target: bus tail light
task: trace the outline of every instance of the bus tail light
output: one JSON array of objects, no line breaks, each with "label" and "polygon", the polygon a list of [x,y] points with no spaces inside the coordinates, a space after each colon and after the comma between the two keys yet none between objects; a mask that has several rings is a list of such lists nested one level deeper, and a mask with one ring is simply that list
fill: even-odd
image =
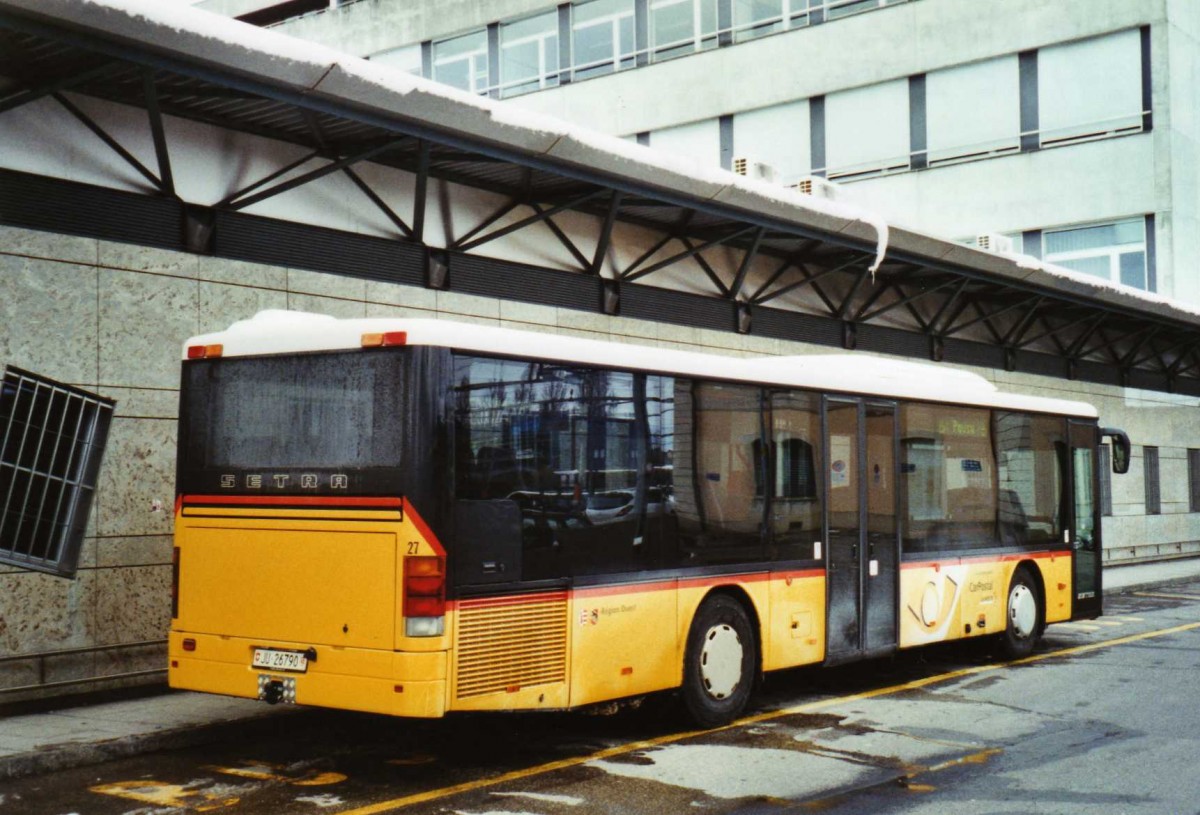
[{"label": "bus tail light", "polygon": [[180,566],[180,551],[179,547],[173,547],[171,593],[170,592],[171,605],[171,613],[172,619],[178,618],[179,606],[179,588]]},{"label": "bus tail light", "polygon": [[404,600],[405,632],[406,636],[418,637],[441,636],[444,631],[445,597],[445,559],[438,556],[410,556],[404,560]]}]

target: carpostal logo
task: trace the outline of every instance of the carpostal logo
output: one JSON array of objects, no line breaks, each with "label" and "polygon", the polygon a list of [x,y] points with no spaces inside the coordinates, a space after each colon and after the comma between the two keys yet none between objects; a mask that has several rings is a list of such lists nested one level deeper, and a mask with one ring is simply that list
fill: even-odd
[{"label": "carpostal logo", "polygon": [[316,474],[302,474],[298,476],[291,474],[246,474],[240,477],[236,474],[221,474],[219,484],[221,489],[235,490],[241,487],[245,489],[256,490],[271,488],[282,490],[297,486],[301,489],[315,490],[324,486],[334,490],[347,490],[349,486],[349,479],[347,474],[333,474],[324,478],[324,485],[321,477]]}]

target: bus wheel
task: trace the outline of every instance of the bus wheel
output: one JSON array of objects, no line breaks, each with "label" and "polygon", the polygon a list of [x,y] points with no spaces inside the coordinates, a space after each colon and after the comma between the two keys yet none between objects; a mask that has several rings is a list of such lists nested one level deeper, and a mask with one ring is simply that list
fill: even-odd
[{"label": "bus wheel", "polygon": [[724,595],[716,595],[705,601],[697,612],[689,633],[685,658],[682,694],[688,715],[699,727],[710,728],[726,724],[742,712],[750,698],[757,661],[757,646],[750,622],[744,609],[736,600]]},{"label": "bus wheel", "polygon": [[1036,581],[1025,567],[1020,567],[1014,574],[1009,588],[1007,602],[1007,623],[1005,631],[1001,636],[1001,648],[1005,657],[1015,659],[1027,656],[1031,653],[1042,630],[1042,604]]}]

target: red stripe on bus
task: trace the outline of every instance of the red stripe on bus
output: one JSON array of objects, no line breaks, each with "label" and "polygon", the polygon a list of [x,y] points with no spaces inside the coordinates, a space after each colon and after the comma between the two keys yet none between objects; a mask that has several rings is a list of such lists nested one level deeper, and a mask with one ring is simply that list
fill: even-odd
[{"label": "red stripe on bus", "polygon": [[555,591],[532,594],[460,599],[456,601],[448,601],[448,605],[458,608],[483,608],[506,607],[567,600],[569,592],[565,591]]},{"label": "red stripe on bus", "polygon": [[391,509],[400,508],[402,504],[401,499],[392,497],[349,497],[327,496],[269,496],[215,495],[190,495],[182,497],[184,504],[256,506],[353,507],[381,507]]},{"label": "red stripe on bus", "polygon": [[446,551],[436,536],[421,516],[407,499],[408,498],[402,498],[402,510],[404,515],[412,522],[419,532],[434,549],[437,555],[442,557],[446,557]]},{"label": "red stripe on bus", "polygon": [[935,567],[974,563],[996,563],[1018,561],[1028,559],[1041,559],[1063,557],[1069,557],[1073,554],[1071,550],[1056,550],[1058,551],[1027,553],[1005,554],[990,556],[947,558],[936,560],[909,562],[902,563],[901,570]]}]

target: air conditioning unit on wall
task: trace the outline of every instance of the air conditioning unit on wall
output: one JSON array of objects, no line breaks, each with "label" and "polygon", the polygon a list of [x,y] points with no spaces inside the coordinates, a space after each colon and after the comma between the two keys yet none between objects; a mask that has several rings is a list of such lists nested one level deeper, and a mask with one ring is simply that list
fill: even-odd
[{"label": "air conditioning unit on wall", "polygon": [[977,236],[975,240],[976,247],[982,250],[994,253],[1012,253],[1014,250],[1014,242],[1012,238],[1002,234],[994,233],[985,233]]},{"label": "air conditioning unit on wall", "polygon": [[806,176],[798,179],[787,187],[806,195],[832,200],[836,200],[844,195],[839,184],[820,177]]},{"label": "air conditioning unit on wall", "polygon": [[750,157],[734,157],[732,167],[734,172],[740,175],[759,180],[774,182],[777,174],[774,168],[770,165]]}]

